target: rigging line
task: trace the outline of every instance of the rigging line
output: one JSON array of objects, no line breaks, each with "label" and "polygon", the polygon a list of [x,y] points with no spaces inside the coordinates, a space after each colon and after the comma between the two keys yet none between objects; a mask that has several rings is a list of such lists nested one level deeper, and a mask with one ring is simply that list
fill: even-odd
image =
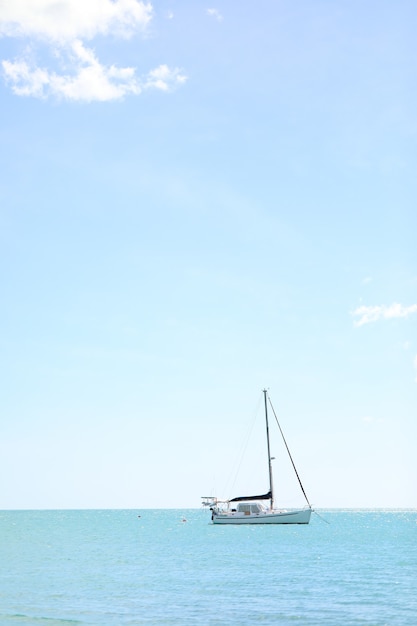
[{"label": "rigging line", "polygon": [[330,525],[330,522],[325,519],[320,515],[316,512],[318,511],[313,510],[314,513],[324,522]]},{"label": "rigging line", "polygon": [[294,462],[289,449],[284,435],[279,422],[273,406],[268,394],[268,399],[276,421],[282,437],[284,443],[291,462],[297,478],[301,489],[308,504],[310,508],[312,508],[305,491],[300,478]]},{"label": "rigging line", "polygon": [[230,494],[234,489],[241,466],[246,453],[253,430],[259,414],[259,410],[261,402],[261,398],[259,398],[252,420],[247,430],[246,436],[240,451],[237,456],[235,464],[236,468],[234,475],[233,482],[231,476],[226,484],[227,487],[230,483]]}]

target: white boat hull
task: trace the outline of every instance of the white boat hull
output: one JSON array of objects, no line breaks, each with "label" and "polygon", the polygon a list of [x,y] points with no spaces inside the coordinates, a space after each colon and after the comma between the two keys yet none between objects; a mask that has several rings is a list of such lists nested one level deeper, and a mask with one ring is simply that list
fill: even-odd
[{"label": "white boat hull", "polygon": [[276,510],[253,514],[246,514],[238,512],[232,512],[216,513],[214,510],[212,518],[213,524],[300,524],[309,524],[312,509],[308,508],[294,510]]}]

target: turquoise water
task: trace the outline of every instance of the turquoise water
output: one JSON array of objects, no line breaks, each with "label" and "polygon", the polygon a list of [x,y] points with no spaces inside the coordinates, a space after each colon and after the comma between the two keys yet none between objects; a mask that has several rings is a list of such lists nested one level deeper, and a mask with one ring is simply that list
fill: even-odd
[{"label": "turquoise water", "polygon": [[66,624],[125,625],[224,625],[326,625],[409,626],[417,623],[417,511],[318,511],[328,524],[314,514],[309,526],[212,526],[209,511],[147,510],[99,510],[91,511],[0,511],[0,624],[47,626]]}]

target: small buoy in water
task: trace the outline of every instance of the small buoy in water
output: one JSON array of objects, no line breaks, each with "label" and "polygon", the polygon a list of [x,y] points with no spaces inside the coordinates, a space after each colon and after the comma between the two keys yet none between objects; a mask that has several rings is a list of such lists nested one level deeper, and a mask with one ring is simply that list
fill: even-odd
[{"label": "small buoy in water", "polygon": [[187,522],[186,518],[184,518],[183,517],[182,522]]}]

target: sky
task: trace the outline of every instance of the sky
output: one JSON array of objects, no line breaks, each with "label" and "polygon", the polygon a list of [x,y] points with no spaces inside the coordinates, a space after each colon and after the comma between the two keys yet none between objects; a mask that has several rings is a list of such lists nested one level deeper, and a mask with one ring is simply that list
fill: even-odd
[{"label": "sky", "polygon": [[[416,3],[412,0],[290,0],[247,2],[103,0],[16,0],[0,3],[0,160],[1,333],[0,338],[0,509],[119,508],[199,508],[202,496],[229,497],[268,490],[261,389],[267,388],[311,504],[315,507],[417,507],[417,209],[417,82]],[[276,504],[298,507],[299,495],[292,492],[274,439]]]}]

